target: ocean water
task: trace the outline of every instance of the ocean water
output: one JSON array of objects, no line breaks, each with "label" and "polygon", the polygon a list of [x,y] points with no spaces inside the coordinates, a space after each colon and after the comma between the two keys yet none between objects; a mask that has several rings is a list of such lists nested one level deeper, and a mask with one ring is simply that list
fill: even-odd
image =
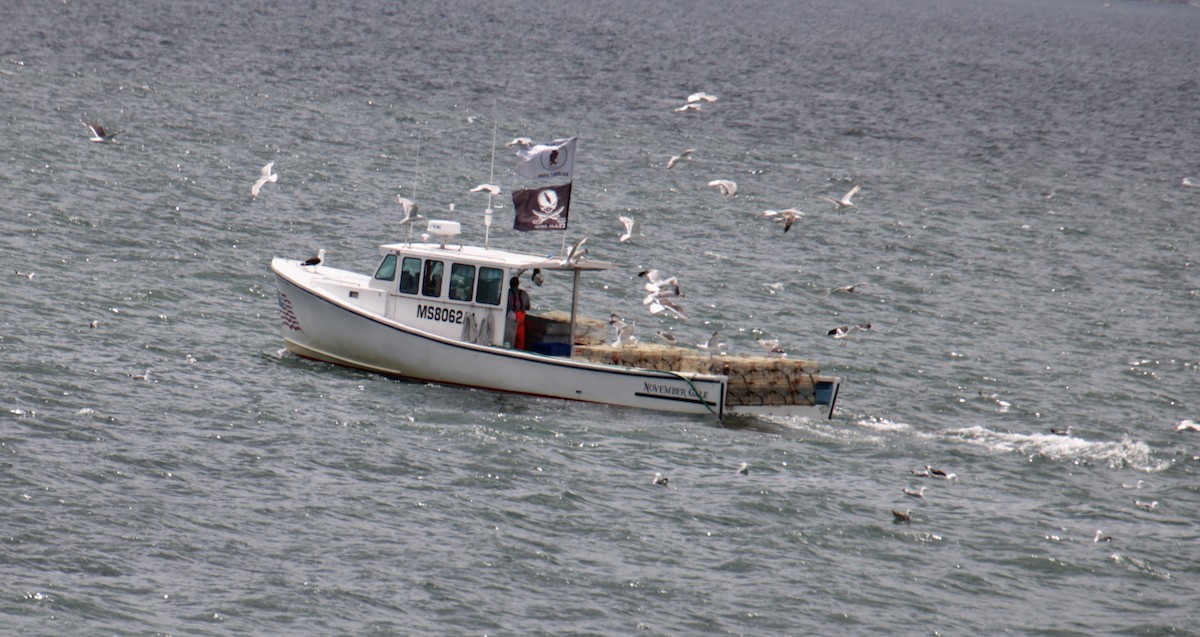
[{"label": "ocean water", "polygon": [[[72,0],[0,6],[0,387],[0,633],[19,635],[441,634],[1034,635],[1200,635],[1200,434],[1173,430],[1181,419],[1200,419],[1200,186],[1200,124],[1200,8],[1181,4],[1060,0],[679,3],[261,2],[88,3]],[[565,235],[512,233],[510,203],[498,204],[492,244],[553,252],[585,235],[592,255],[623,268],[584,279],[590,315],[634,315],[641,339],[667,328],[692,343],[719,329],[739,352],[763,334],[844,379],[833,420],[693,418],[406,383],[283,354],[270,257],[306,258],[325,247],[331,265],[362,271],[374,266],[377,245],[403,238],[395,195],[414,197],[426,213],[461,221],[468,241],[482,240],[480,182],[519,187],[508,138],[580,137],[570,228]],[[653,318],[642,310],[636,272],[648,266],[678,275],[687,294],[688,321]],[[533,293],[536,307],[563,309],[570,283],[553,279]],[[758,213],[795,206],[808,215],[786,234]],[[81,117],[121,131],[117,144],[90,144]],[[646,238],[619,244],[618,213],[641,218]],[[855,208],[835,213],[818,195],[838,196],[861,182]],[[830,327],[865,321],[874,327],[853,340],[829,339]],[[697,114],[674,112],[696,90],[720,97]],[[252,200],[249,187],[269,160],[280,178]],[[739,193],[727,200],[705,184],[716,177],[737,180]],[[912,476],[926,464],[956,473],[955,481]],[[697,152],[670,171],[666,159],[688,147]],[[894,523],[891,509],[912,510],[912,523]]]}]

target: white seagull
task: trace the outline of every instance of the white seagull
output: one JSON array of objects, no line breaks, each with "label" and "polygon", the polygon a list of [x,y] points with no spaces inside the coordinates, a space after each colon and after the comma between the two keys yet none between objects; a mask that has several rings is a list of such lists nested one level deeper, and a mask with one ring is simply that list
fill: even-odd
[{"label": "white seagull", "polygon": [[132,379],[138,381],[148,382],[150,376],[151,370],[147,369],[143,374],[127,374]]},{"label": "white seagull", "polygon": [[1102,530],[1097,530],[1093,538],[1093,543],[1105,542],[1109,542],[1113,540],[1113,537],[1110,535],[1103,535]]},{"label": "white seagull", "polygon": [[491,184],[481,184],[469,190],[472,192],[485,192],[493,196],[498,196],[502,190],[497,185]]},{"label": "white seagull", "polygon": [[788,232],[795,222],[805,217],[803,212],[794,208],[789,208],[782,210],[767,210],[763,212],[761,216],[768,218],[775,222],[784,222],[784,233]]},{"label": "white seagull", "polygon": [[692,103],[688,103],[674,109],[675,112],[698,112],[702,109],[699,104]]},{"label": "white seagull", "polygon": [[35,277],[35,273],[31,272],[23,272],[18,270],[14,270],[14,275],[22,277],[31,280]]},{"label": "white seagull", "polygon": [[716,179],[709,182],[707,185],[718,189],[721,194],[727,197],[732,197],[736,195],[738,189],[737,185],[734,181],[726,179]]},{"label": "white seagull", "polygon": [[765,352],[773,354],[779,354],[784,357],[786,353],[777,339],[765,339],[759,338],[755,341]]},{"label": "white seagull", "polygon": [[577,265],[582,258],[587,254],[587,250],[582,248],[583,245],[589,237],[585,236],[575,243],[567,252],[561,263],[564,265]]},{"label": "white seagull", "polygon": [[949,480],[956,480],[956,474],[951,472],[947,472],[943,470],[926,465],[925,469],[931,477],[934,477]]},{"label": "white seagull", "polygon": [[529,146],[534,143],[532,139],[528,137],[519,136],[513,139],[505,145],[506,147],[521,146]]},{"label": "white seagull", "polygon": [[658,485],[664,486],[668,485],[669,479],[665,476],[663,476],[660,472],[656,472],[653,479],[653,484]]},{"label": "white seagull", "polygon": [[314,266],[323,263],[325,255],[325,249],[321,248],[318,251],[317,255],[304,261],[301,265],[306,266]]},{"label": "white seagull", "polygon": [[406,216],[400,222],[401,224],[414,222],[425,218],[422,215],[418,214],[419,206],[411,200],[399,195],[398,194],[397,200]]},{"label": "white seagull", "polygon": [[924,485],[918,488],[920,489],[914,490],[906,487],[902,489],[903,493],[912,497],[919,498],[923,499],[926,488]]},{"label": "white seagull", "polygon": [[696,152],[696,148],[691,148],[683,151],[678,155],[671,156],[666,165],[666,169],[671,169],[681,161],[689,158],[692,153]]},{"label": "white seagull", "polygon": [[269,182],[276,182],[278,178],[278,174],[271,172],[275,161],[271,161],[261,169],[261,175],[251,188],[252,198],[256,198],[264,185]]},{"label": "white seagull", "polygon": [[818,198],[822,199],[834,204],[834,210],[840,210],[843,208],[854,207],[855,203],[852,203],[851,198],[861,190],[862,186],[861,184],[857,184],[839,199],[834,199],[830,197],[822,195],[818,195]]},{"label": "white seagull", "polygon": [[1149,511],[1153,511],[1157,507],[1158,503],[1157,501],[1152,501],[1148,502],[1134,499],[1134,504],[1140,508]]},{"label": "white seagull", "polygon": [[697,344],[696,347],[701,350],[712,352],[716,352],[723,343],[721,342],[719,332],[714,331],[707,342]]},{"label": "white seagull", "polygon": [[1183,419],[1178,422],[1174,428],[1175,431],[1184,431],[1188,430],[1195,431],[1200,431],[1200,426],[1191,419]]},{"label": "white seagull", "polygon": [[119,131],[108,133],[102,125],[88,120],[81,120],[91,132],[91,136],[90,141],[100,143],[115,142],[115,137],[123,131]]},{"label": "white seagull", "polygon": [[746,462],[741,462],[738,466],[736,473],[739,475],[749,475],[749,466]]},{"label": "white seagull", "polygon": [[635,237],[639,238],[643,237],[640,220],[635,219],[627,216],[618,216],[618,220],[624,227],[624,232],[619,238],[619,242],[627,242]]},{"label": "white seagull", "polygon": [[688,96],[687,101],[688,103],[705,102],[711,103],[718,100],[717,96],[700,91],[692,94]]}]

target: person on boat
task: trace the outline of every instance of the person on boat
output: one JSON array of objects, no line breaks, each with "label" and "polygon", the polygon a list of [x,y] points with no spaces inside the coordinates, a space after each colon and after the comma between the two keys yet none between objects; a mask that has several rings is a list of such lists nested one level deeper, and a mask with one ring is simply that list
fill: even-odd
[{"label": "person on boat", "polygon": [[510,279],[510,287],[508,297],[508,304],[506,328],[506,340],[516,349],[525,349],[525,315],[530,306],[530,298],[527,291],[520,289],[520,280],[515,276]]}]

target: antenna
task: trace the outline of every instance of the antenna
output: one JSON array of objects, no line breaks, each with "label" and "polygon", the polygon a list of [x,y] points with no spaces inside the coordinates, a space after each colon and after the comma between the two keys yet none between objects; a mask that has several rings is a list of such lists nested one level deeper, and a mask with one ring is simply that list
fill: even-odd
[{"label": "antenna", "polygon": [[[493,220],[492,193],[489,189],[488,196],[488,202],[484,214],[485,236],[485,249],[489,249],[490,230]],[[494,117],[493,124],[493,133],[491,161],[489,171],[489,184],[494,183],[494,168],[496,147],[497,127],[497,122]]]}]

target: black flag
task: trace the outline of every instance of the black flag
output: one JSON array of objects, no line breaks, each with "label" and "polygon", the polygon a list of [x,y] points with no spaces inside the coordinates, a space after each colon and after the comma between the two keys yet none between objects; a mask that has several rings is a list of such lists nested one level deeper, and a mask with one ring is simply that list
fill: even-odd
[{"label": "black flag", "polygon": [[521,231],[550,230],[567,230],[570,199],[572,184],[568,183],[564,185],[513,191],[512,198],[515,211],[514,229]]}]

